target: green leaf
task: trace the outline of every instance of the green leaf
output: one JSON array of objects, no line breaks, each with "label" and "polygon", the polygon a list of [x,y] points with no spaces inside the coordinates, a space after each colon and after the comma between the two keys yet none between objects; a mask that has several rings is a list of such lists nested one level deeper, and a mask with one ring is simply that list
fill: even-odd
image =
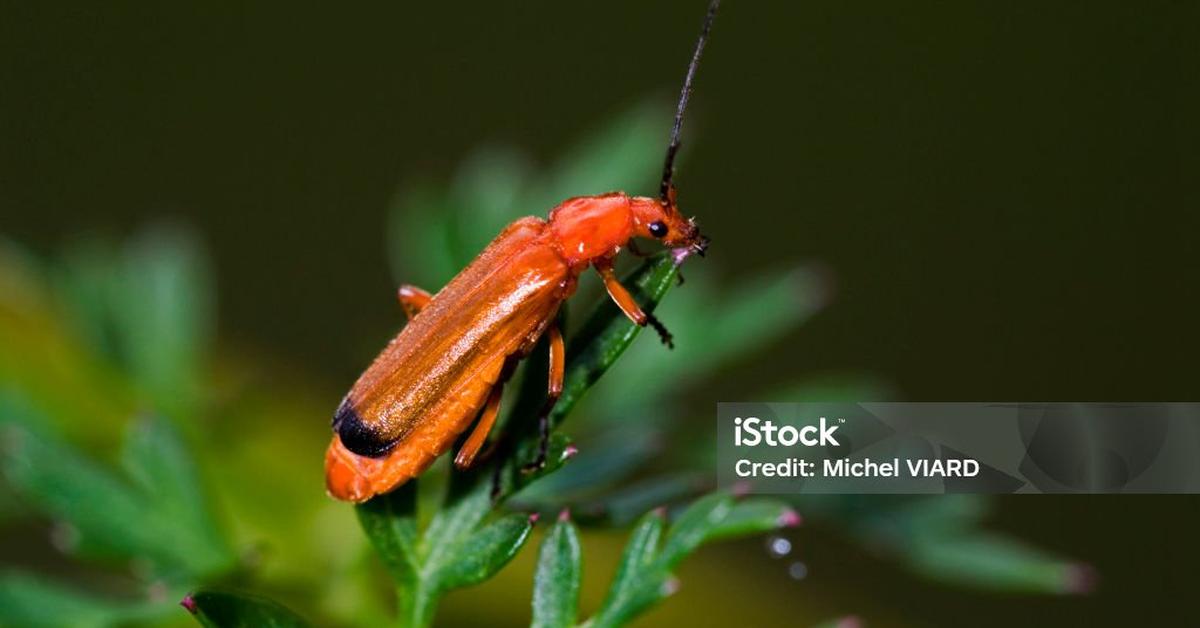
[{"label": "green leaf", "polygon": [[418,580],[417,532],[415,516],[418,481],[411,481],[397,490],[374,498],[356,508],[360,524],[378,554],[394,579],[402,586],[413,588]]},{"label": "green leaf", "polygon": [[147,417],[133,423],[127,432],[121,459],[122,467],[134,485],[141,489],[152,509],[172,530],[171,537],[178,554],[186,558],[191,574],[212,574],[231,567],[236,559],[233,552],[221,534],[203,490],[192,456],[175,426],[159,417]]},{"label": "green leaf", "polygon": [[483,524],[493,505],[490,496],[490,481],[479,480],[474,474],[458,474],[452,481],[446,501],[434,515],[422,534],[418,532],[417,506],[418,482],[409,482],[398,490],[372,499],[356,508],[361,525],[395,581],[403,618],[408,625],[423,626],[431,623],[439,598],[449,590],[479,583],[493,575],[513,558],[527,540],[532,524],[528,515],[507,515]]},{"label": "green leaf", "polygon": [[502,517],[472,534],[458,549],[453,560],[438,565],[434,579],[442,590],[446,590],[473,585],[484,581],[496,573],[513,558],[528,539],[534,519],[526,514],[510,514]]},{"label": "green leaf", "polygon": [[84,628],[105,626],[159,617],[172,610],[171,605],[147,600],[119,600],[98,596],[20,572],[0,573],[0,625],[11,626]]},{"label": "green leaf", "polygon": [[600,612],[593,621],[598,626],[622,624],[642,609],[654,603],[659,597],[659,589],[644,586],[649,572],[653,572],[653,566],[665,525],[665,517],[662,511],[657,510],[645,514],[635,527],[626,545]]},{"label": "green leaf", "polygon": [[[453,498],[434,515],[422,538],[421,547],[421,554],[427,573],[437,573],[442,566],[453,561],[460,547],[485,517],[491,508],[490,486],[480,478],[467,492],[450,496]],[[455,477],[460,483],[464,478]]]},{"label": "green leaf", "polygon": [[1091,568],[1085,565],[1063,561],[1008,538],[987,532],[941,538],[931,538],[914,546],[909,555],[909,562],[915,571],[934,579],[981,589],[1015,593],[1083,593],[1090,590],[1093,578]]},{"label": "green leaf", "polygon": [[160,227],[143,232],[120,251],[96,241],[85,241],[69,250],[57,283],[72,322],[93,348],[123,370],[155,409],[175,419],[191,416],[199,399],[201,359],[211,336],[213,316],[211,274],[200,246],[187,231]]},{"label": "green leaf", "polygon": [[0,465],[7,479],[17,490],[50,516],[70,523],[89,547],[114,556],[135,556],[147,553],[173,561],[181,559],[162,542],[160,523],[157,519],[147,520],[145,504],[138,492],[111,472],[80,455],[72,448],[54,438],[12,422],[3,424],[3,443],[4,455],[0,457]]},{"label": "green leaf", "polygon": [[915,573],[956,586],[1006,592],[1066,594],[1087,592],[1092,583],[1092,571],[1089,566],[1055,557],[1012,539],[985,531],[980,525],[987,508],[987,499],[977,495],[944,495],[940,496],[873,496],[869,500],[851,496],[805,496],[801,498],[805,510],[817,516],[836,520],[862,542],[891,551]]},{"label": "green leaf", "polygon": [[764,498],[749,498],[736,502],[723,518],[711,527],[705,536],[705,542],[709,541],[748,536],[766,532],[784,527],[791,527],[800,524],[800,517],[791,507],[774,499]]},{"label": "green leaf", "polygon": [[308,626],[307,622],[301,617],[277,602],[261,596],[217,590],[199,590],[183,599],[181,605],[195,616],[200,625],[210,628],[299,628]]},{"label": "green leaf", "polygon": [[532,626],[540,628],[556,628],[573,626],[576,621],[582,574],[582,552],[577,529],[565,512],[546,535],[540,547],[535,577],[532,606]]},{"label": "green leaf", "polygon": [[52,518],[61,520],[71,533],[64,550],[115,558],[141,558],[149,561],[158,574],[176,578],[211,575],[232,567],[235,557],[217,529],[200,488],[189,456],[172,429],[158,419],[139,423],[129,432],[123,459],[125,474],[120,474],[83,456],[78,450],[39,427],[40,420],[23,416],[36,411],[13,400],[13,394],[0,395],[0,441],[5,455],[0,456],[0,469],[13,488]]},{"label": "green leaf", "polygon": [[711,532],[721,524],[734,509],[734,500],[731,495],[721,492],[716,492],[700,498],[683,511],[672,525],[666,539],[662,554],[668,566],[672,567],[702,544]]},{"label": "green leaf", "polygon": [[210,273],[199,245],[188,233],[175,229],[160,228],[144,232],[127,247],[122,271],[112,307],[131,374],[141,387],[148,392],[157,409],[172,417],[190,416],[199,397],[201,357],[211,336],[213,313]]},{"label": "green leaf", "polygon": [[756,499],[739,502],[733,496],[718,492],[700,498],[683,511],[667,532],[660,551],[656,551],[662,531],[662,514],[658,511],[647,514],[637,526],[623,555],[609,592],[598,614],[588,622],[592,628],[623,625],[658,601],[670,595],[675,589],[672,571],[680,561],[707,541],[756,533],[794,524],[798,519],[787,506],[774,500]]}]

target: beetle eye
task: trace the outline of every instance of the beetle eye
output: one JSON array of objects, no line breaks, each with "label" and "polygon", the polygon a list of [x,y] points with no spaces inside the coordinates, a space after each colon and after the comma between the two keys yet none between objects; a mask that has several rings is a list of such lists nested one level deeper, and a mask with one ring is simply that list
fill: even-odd
[{"label": "beetle eye", "polygon": [[648,228],[652,236],[656,238],[662,238],[667,235],[668,229],[666,225],[661,221],[656,221],[650,224]]}]

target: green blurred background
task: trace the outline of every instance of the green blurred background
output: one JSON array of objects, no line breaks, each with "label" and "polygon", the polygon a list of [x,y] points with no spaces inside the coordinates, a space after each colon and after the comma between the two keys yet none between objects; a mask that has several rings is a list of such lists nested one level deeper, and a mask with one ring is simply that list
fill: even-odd
[{"label": "green blurred background", "polygon": [[[1196,401],[1198,174],[1200,170],[1200,6],[1195,3],[772,3],[726,0],[699,78],[677,179],[683,211],[695,214],[715,242],[704,264],[713,284],[730,288],[762,270],[816,261],[833,285],[829,305],[787,336],[709,378],[683,402],[705,431],[714,401],[852,371],[884,381],[891,399],[931,401]],[[149,222],[193,227],[208,252],[216,287],[218,353],[233,363],[220,381],[295,393],[294,407],[247,431],[226,417],[217,436],[244,458],[253,458],[256,434],[293,433],[286,456],[313,461],[296,494],[317,491],[328,414],[364,365],[401,323],[385,229],[397,189],[421,181],[449,182],[458,165],[480,145],[519,145],[536,165],[549,163],[579,137],[641,102],[659,103],[664,131],[703,8],[703,2],[529,3],[487,5],[386,3],[339,11],[301,6],[123,3],[118,5],[5,3],[0,21],[0,233],[44,258],[94,233],[121,240]],[[1191,608],[1200,502],[1191,497],[1029,496],[994,501],[993,527],[1097,568],[1099,584],[1089,596],[1042,597],[966,591],[918,578],[825,528],[796,535],[810,575],[797,583],[755,541],[710,549],[681,570],[684,587],[646,625],[740,619],[756,625],[785,625],[853,612],[874,625],[980,625],[1135,622]],[[526,619],[529,551],[497,581],[451,598],[442,620],[466,621],[480,613],[514,625]],[[22,522],[1,546],[13,562],[38,563],[11,541],[35,534]],[[360,535],[349,515],[330,509],[326,535]],[[586,579],[609,569],[600,532]],[[426,278],[410,259],[394,274]]]}]

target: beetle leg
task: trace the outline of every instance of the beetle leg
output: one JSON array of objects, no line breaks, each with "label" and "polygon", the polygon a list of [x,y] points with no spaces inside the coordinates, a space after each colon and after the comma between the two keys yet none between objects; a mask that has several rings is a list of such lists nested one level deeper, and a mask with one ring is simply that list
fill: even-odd
[{"label": "beetle leg", "polygon": [[457,469],[462,470],[469,468],[483,445],[494,423],[498,413],[502,396],[503,383],[497,383],[492,389],[475,427],[458,452],[454,460],[454,464]]},{"label": "beetle leg", "polygon": [[410,320],[426,306],[432,298],[431,294],[421,288],[408,284],[400,285],[398,292],[398,299],[409,320]]},{"label": "beetle leg", "polygon": [[670,348],[674,348],[672,335],[657,318],[641,309],[632,296],[619,281],[614,272],[610,261],[604,260],[594,263],[596,269],[603,279],[607,291],[613,300],[629,319],[639,326],[649,325],[655,329],[663,343]]},{"label": "beetle leg", "polygon": [[539,415],[538,423],[540,439],[537,458],[530,464],[525,467],[524,471],[529,472],[542,468],[545,464],[547,457],[550,434],[550,414],[562,392],[565,370],[565,347],[561,331],[556,325],[549,329],[549,368],[547,397]]}]

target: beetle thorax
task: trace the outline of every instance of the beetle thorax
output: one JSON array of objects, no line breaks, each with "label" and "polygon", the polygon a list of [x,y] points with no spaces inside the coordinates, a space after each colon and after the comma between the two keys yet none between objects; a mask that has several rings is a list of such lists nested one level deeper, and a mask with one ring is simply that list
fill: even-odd
[{"label": "beetle thorax", "polygon": [[629,196],[615,192],[597,196],[576,197],[566,200],[550,212],[549,221],[555,244],[560,254],[573,266],[585,265],[593,260],[611,256],[630,239],[633,227]]}]

